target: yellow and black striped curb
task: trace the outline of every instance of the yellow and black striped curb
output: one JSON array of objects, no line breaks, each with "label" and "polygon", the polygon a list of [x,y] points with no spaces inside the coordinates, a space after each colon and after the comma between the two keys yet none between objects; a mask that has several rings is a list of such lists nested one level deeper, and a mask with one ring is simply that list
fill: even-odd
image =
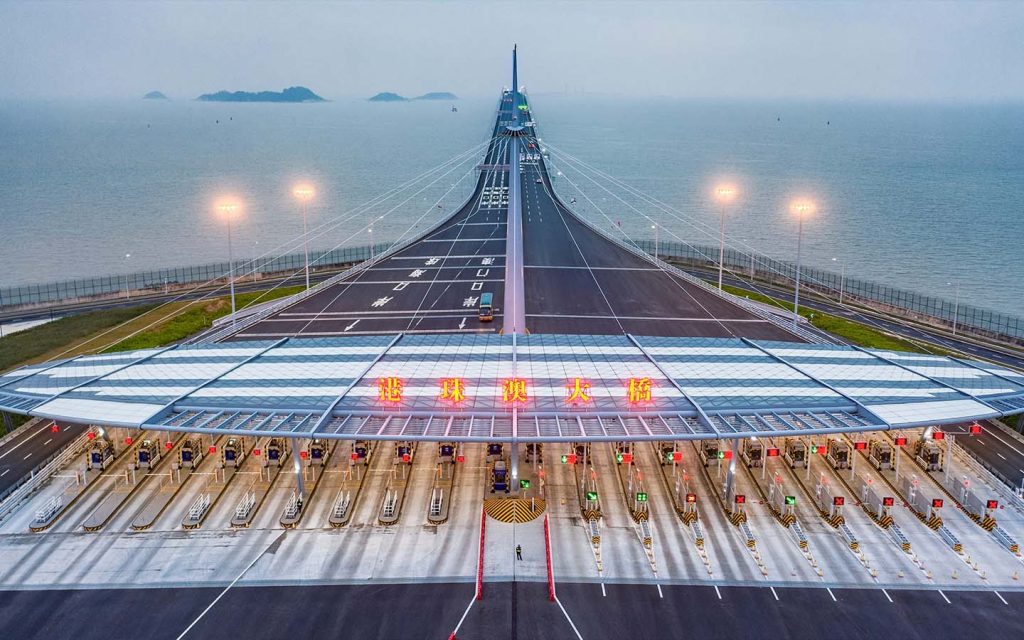
[{"label": "yellow and black striped curb", "polygon": [[484,500],[484,509],[488,516],[505,523],[524,523],[532,521],[544,513],[546,506],[545,500],[539,498],[530,500],[519,498],[490,498]]}]

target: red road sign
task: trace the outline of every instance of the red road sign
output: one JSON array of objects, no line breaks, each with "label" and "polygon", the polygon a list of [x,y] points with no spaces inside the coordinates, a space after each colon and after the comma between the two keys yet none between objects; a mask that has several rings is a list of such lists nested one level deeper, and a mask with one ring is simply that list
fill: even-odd
[{"label": "red road sign", "polygon": [[897,437],[893,440],[895,441],[895,445],[901,447],[906,445],[907,443],[907,438],[903,436],[899,436],[901,437]]},{"label": "red road sign", "polygon": [[978,424],[972,424],[969,428],[969,435],[977,435],[982,433],[982,427]]},{"label": "red road sign", "polygon": [[260,449],[256,448],[258,449],[253,449],[252,454],[255,456],[260,456],[261,454],[261,453]]},{"label": "red road sign", "polygon": [[944,432],[943,432],[939,430],[934,430],[932,434],[932,439],[935,440],[943,440],[945,436]]},{"label": "red road sign", "polygon": [[780,454],[780,449],[776,447],[769,447],[766,451],[766,457],[778,457]]},{"label": "red road sign", "polygon": [[855,441],[854,444],[854,449],[857,450],[863,450],[867,449],[867,444],[869,444],[865,441]]},{"label": "red road sign", "polygon": [[125,444],[127,445],[131,445],[133,441],[132,437],[126,437],[125,440]]},{"label": "red road sign", "polygon": [[456,458],[456,462],[459,463],[464,463],[465,461],[465,457],[463,454],[459,454]]},{"label": "red road sign", "polygon": [[633,457],[631,453],[623,453],[622,456],[622,462],[626,464],[632,463],[632,459]]},{"label": "red road sign", "polygon": [[888,507],[894,506],[894,498],[892,497],[883,497],[882,500],[882,505]]},{"label": "red road sign", "polygon": [[300,459],[305,460],[308,456],[308,452],[304,450],[301,450],[299,456],[300,454]]},{"label": "red road sign", "polygon": [[721,453],[723,454],[723,459],[730,459],[734,456],[732,450],[725,450]]},{"label": "red road sign", "polygon": [[166,443],[165,444],[165,449],[169,450],[173,448],[173,444],[172,442],[168,442]]},{"label": "red road sign", "polygon": [[934,508],[942,508],[944,500],[940,498],[936,498],[932,500],[931,505]]},{"label": "red road sign", "polygon": [[87,439],[89,440],[93,440],[96,436],[97,435],[93,432],[89,432],[87,435]]},{"label": "red road sign", "polygon": [[55,422],[52,426],[51,424],[51,432],[55,433],[59,432],[59,428],[57,424]]},{"label": "red road sign", "polygon": [[215,454],[217,449],[216,446],[210,446],[208,449],[208,453],[211,454]]},{"label": "red road sign", "polygon": [[672,460],[677,463],[682,462],[683,456],[682,452],[678,451],[674,451],[672,454]]},{"label": "red road sign", "polygon": [[736,494],[738,495],[735,495],[734,500],[736,504],[745,504],[745,495],[740,494]]},{"label": "red road sign", "polygon": [[843,506],[845,503],[845,498],[842,496],[837,496],[833,497],[833,505],[836,506]]}]

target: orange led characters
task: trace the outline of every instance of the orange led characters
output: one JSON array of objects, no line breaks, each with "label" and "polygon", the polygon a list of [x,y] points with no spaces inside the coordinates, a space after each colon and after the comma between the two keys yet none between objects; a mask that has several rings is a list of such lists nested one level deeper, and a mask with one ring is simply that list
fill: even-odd
[{"label": "orange led characters", "polygon": [[644,377],[642,378],[630,378],[628,382],[627,395],[629,403],[634,404],[652,401],[652,382],[650,377]]},{"label": "orange led characters", "polygon": [[513,404],[527,401],[527,393],[526,380],[519,378],[504,379],[502,385],[502,400],[506,403],[511,403]]},{"label": "orange led characters", "polygon": [[568,385],[569,393],[567,399],[567,403],[572,405],[585,404],[590,402],[591,398],[589,392],[591,387],[590,383],[580,378],[575,378],[572,384]]},{"label": "orange led characters", "polygon": [[402,381],[396,377],[382,377],[378,379],[378,395],[380,400],[387,403],[396,403],[400,402],[402,398],[403,386]]},{"label": "orange led characters", "polygon": [[441,388],[440,399],[455,404],[462,402],[465,398],[465,388],[464,381],[460,378],[443,378],[441,381]]}]

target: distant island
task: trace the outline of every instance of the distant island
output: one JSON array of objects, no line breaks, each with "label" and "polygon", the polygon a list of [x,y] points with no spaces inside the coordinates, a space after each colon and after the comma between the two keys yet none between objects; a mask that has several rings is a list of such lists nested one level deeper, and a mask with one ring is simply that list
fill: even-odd
[{"label": "distant island", "polygon": [[234,91],[236,92],[220,91],[215,93],[200,95],[197,100],[202,101],[225,102],[275,102],[296,103],[319,102],[326,100],[305,87],[297,86],[284,89],[280,92],[264,91],[256,92]]},{"label": "distant island", "polygon": [[424,94],[415,98],[410,99],[398,94],[391,92],[381,92],[367,99],[372,102],[401,102],[413,100],[442,100],[449,101],[458,99],[455,94],[448,92],[433,92]]},{"label": "distant island", "polygon": [[168,100],[166,95],[159,91],[151,91],[143,96],[143,99],[152,100]]},{"label": "distant island", "polygon": [[367,99],[372,102],[398,102],[407,101],[409,99],[395,93],[389,92],[381,92]]},{"label": "distant island", "polygon": [[416,97],[415,100],[442,100],[446,101],[457,100],[458,98],[455,94],[448,92],[432,92]]}]

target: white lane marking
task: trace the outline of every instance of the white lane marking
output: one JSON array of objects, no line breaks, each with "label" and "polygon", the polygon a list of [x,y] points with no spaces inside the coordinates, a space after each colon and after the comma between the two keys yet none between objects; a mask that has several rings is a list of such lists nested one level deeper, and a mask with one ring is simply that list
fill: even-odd
[{"label": "white lane marking", "polygon": [[938,592],[946,602],[947,604],[951,604],[951,602],[943,592],[942,590],[938,590]]},{"label": "white lane marking", "polygon": [[892,603],[894,602],[885,589],[882,589],[882,592],[890,603]]},{"label": "white lane marking", "polygon": [[606,597],[605,583],[601,582],[600,585],[601,583],[602,596],[605,597]]},{"label": "white lane marking", "polygon": [[1003,598],[999,592],[995,591],[992,592],[1000,599],[1000,600],[1004,605],[1008,605],[1008,602]]},{"label": "white lane marking", "polygon": [[837,600],[834,594],[830,588],[827,588],[827,590],[830,596],[834,602],[837,602]]},{"label": "white lane marking", "polygon": [[717,596],[720,601],[722,597],[722,596],[718,586],[717,585],[713,585]]},{"label": "white lane marking", "polygon": [[459,329],[464,329],[466,324],[466,319],[464,316],[458,326]]},{"label": "white lane marking", "polygon": [[997,452],[996,454],[997,456],[1005,461],[1007,460],[1007,458],[1001,454]]},{"label": "white lane marking", "polygon": [[44,445],[45,446],[51,443],[53,439],[51,438],[49,438],[43,443]]},{"label": "white lane marking", "polygon": [[777,593],[774,588],[775,587],[770,587],[770,589],[776,601],[779,601],[779,597]]},{"label": "white lane marking", "polygon": [[555,601],[565,616],[571,627],[579,640],[583,640],[581,635],[574,623],[566,611],[559,599],[556,597]]},{"label": "white lane marking", "polygon": [[9,473],[10,469],[7,469],[0,473],[0,477],[2,477],[8,473]]},{"label": "white lane marking", "polygon": [[344,331],[347,332],[354,328],[361,320],[362,319],[356,319],[352,324],[348,325],[344,328]]},{"label": "white lane marking", "polygon": [[1024,456],[1024,451],[1020,450],[1015,447],[1009,442],[1002,439],[1002,438],[995,434],[993,429],[986,429],[986,434],[991,436],[1019,455]]},{"label": "white lane marking", "polygon": [[30,434],[22,439],[0,455],[0,459],[8,455],[19,447],[27,442],[32,438],[51,427],[52,423],[48,423],[41,427],[35,432]]},{"label": "white lane marking", "polygon": [[216,604],[263,556],[274,543],[282,539],[286,532],[283,532],[278,536],[259,553],[220,593],[192,622],[177,638],[177,640],[182,640],[189,632]]},{"label": "white lane marking", "polygon": [[27,460],[30,456],[31,458],[32,453],[31,452],[27,454],[23,457],[23,460]]},{"label": "white lane marking", "polygon": [[659,594],[659,598],[663,599],[664,598],[661,586],[660,584],[656,584]]}]

